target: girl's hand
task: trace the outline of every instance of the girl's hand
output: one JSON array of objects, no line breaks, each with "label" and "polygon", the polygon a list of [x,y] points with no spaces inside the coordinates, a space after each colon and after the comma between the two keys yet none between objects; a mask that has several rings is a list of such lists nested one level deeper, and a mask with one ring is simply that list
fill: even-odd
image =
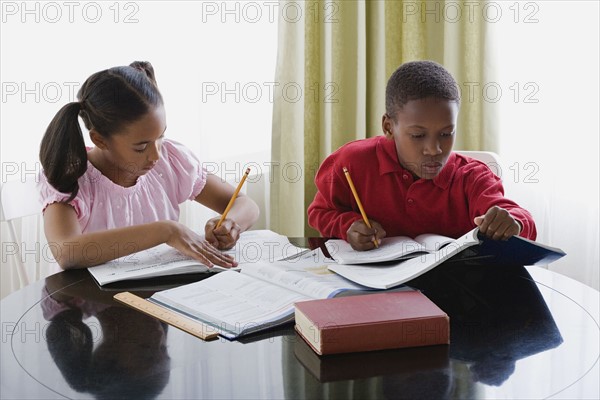
[{"label": "girl's hand", "polygon": [[495,240],[506,240],[514,235],[518,235],[521,231],[521,226],[517,220],[515,220],[507,210],[497,206],[493,206],[482,216],[475,217],[474,222],[479,228],[480,232],[489,237]]},{"label": "girl's hand", "polygon": [[166,243],[178,250],[182,253],[197,260],[210,267],[216,265],[227,268],[239,265],[231,256],[223,254],[210,243],[199,235],[183,225],[176,222],[172,222],[171,227],[171,233]]},{"label": "girl's hand", "polygon": [[374,239],[379,243],[381,239],[386,236],[386,232],[377,221],[369,220],[372,228],[368,227],[362,219],[354,222],[349,228],[347,232],[347,240],[354,250],[361,251],[370,250],[376,247],[375,246]]},{"label": "girl's hand", "polygon": [[205,234],[206,240],[212,244],[215,247],[222,250],[227,250],[232,248],[240,237],[241,227],[236,222],[231,219],[226,218],[220,226],[216,228],[218,222],[220,218],[216,217],[207,221],[205,228]]}]

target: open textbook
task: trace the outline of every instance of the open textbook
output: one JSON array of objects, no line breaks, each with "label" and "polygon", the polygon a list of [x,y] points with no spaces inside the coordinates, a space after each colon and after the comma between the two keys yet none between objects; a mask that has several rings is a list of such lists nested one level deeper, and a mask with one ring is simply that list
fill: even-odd
[{"label": "open textbook", "polygon": [[380,240],[379,247],[368,251],[357,251],[353,249],[349,243],[344,240],[338,239],[328,240],[325,245],[329,253],[334,260],[341,264],[356,264],[373,263],[407,259],[415,257],[424,253],[431,253],[436,251],[454,241],[456,239],[436,234],[422,234],[413,239],[407,236],[387,237]]},{"label": "open textbook", "polygon": [[[436,251],[425,253],[410,259],[393,263],[387,263],[382,265],[368,264],[365,260],[363,265],[351,264],[335,264],[329,265],[328,269],[354,282],[371,288],[384,289],[395,287],[419,276],[455,256],[465,261],[476,260],[487,265],[546,265],[566,255],[562,250],[532,241],[518,236],[514,236],[505,241],[490,239],[479,233],[479,229],[475,228],[463,236],[440,247]],[[361,252],[360,257],[364,259],[363,255],[376,250]]]},{"label": "open textbook", "polygon": [[223,272],[200,281],[156,293],[148,300],[191,318],[207,323],[223,336],[232,339],[240,336],[270,328],[294,320],[294,304],[301,301],[330,298],[338,295],[363,292],[369,289],[356,284],[328,271],[322,251],[318,249],[290,261],[268,262],[260,262],[243,266],[240,272],[230,271]]},{"label": "open textbook", "polygon": [[[119,258],[104,264],[88,268],[89,272],[100,285],[104,285],[118,281],[151,278],[161,276],[191,273],[214,272],[220,272],[228,269],[216,266],[209,268],[200,262],[184,255],[175,249],[165,244],[161,244],[152,248]],[[308,251],[292,245],[286,237],[269,230],[255,230],[242,233],[234,248],[223,252],[232,256],[239,263],[239,267],[261,261],[274,261],[282,259],[291,258]]]}]

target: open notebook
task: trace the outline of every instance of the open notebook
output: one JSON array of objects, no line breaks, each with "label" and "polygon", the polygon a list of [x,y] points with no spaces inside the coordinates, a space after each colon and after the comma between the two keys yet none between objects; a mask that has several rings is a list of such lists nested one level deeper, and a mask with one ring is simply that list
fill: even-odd
[{"label": "open notebook", "polygon": [[[294,320],[294,304],[301,301],[329,298],[342,295],[371,293],[373,289],[365,288],[328,271],[322,251],[317,249],[293,260],[273,262],[261,262],[243,266],[240,272],[228,271],[220,273],[203,280],[156,293],[147,300],[193,319],[201,321],[210,325],[223,336],[231,339],[277,326]],[[412,290],[403,286],[400,290]]]},{"label": "open notebook", "polygon": [[[98,266],[88,268],[89,272],[100,285],[104,285],[118,281],[144,279],[162,276],[192,273],[213,272],[221,272],[228,269],[216,266],[209,268],[200,262],[184,255],[175,249],[165,244],[158,246],[123,257]],[[307,249],[298,248],[290,243],[287,237],[268,230],[255,230],[242,233],[236,245],[230,250],[223,252],[233,256],[240,266],[265,261],[274,261],[289,258],[308,251]]]},{"label": "open notebook", "polygon": [[[380,289],[388,289],[402,284],[421,275],[442,263],[456,256],[463,261],[474,260],[487,265],[543,265],[548,264],[564,256],[565,252],[559,249],[517,236],[510,237],[507,241],[490,239],[479,233],[478,227],[460,237],[439,247],[437,251],[422,253],[418,256],[402,261],[381,264],[375,264],[372,260],[359,264],[330,264],[328,269],[354,282],[368,287]],[[351,250],[357,254],[355,258],[369,259],[367,254],[378,251],[378,249],[362,252]]]},{"label": "open notebook", "polygon": [[435,234],[423,234],[413,238],[405,236],[390,237],[382,239],[378,247],[369,251],[355,251],[348,242],[338,239],[328,240],[325,244],[329,253],[334,260],[341,264],[356,264],[373,263],[407,259],[412,258],[425,253],[432,253],[455,241],[453,238]]}]

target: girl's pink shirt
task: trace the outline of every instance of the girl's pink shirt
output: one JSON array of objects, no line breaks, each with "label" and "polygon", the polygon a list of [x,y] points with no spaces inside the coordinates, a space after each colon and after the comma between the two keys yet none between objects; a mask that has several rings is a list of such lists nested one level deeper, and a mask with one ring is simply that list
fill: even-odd
[{"label": "girl's pink shirt", "polygon": [[[163,220],[179,220],[179,204],[196,198],[206,184],[206,171],[193,153],[178,142],[165,139],[162,144],[160,158],[154,168],[144,175],[140,176],[134,186],[126,187],[115,184],[94,167],[89,161],[86,173],[78,181],[80,187],[77,195],[69,204],[74,208],[83,233],[136,225]],[[69,195],[58,191],[50,185],[42,171],[38,185],[40,190],[43,210],[50,204],[68,199]]]}]

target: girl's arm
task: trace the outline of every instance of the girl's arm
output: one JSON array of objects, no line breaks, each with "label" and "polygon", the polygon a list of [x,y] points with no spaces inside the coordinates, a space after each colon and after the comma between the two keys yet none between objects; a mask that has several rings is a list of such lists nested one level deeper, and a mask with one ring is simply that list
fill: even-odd
[{"label": "girl's arm", "polygon": [[48,206],[44,213],[44,221],[45,233],[52,252],[59,265],[64,269],[91,267],[102,263],[165,243],[177,249],[182,253],[199,261],[208,266],[218,265],[226,267],[237,265],[230,256],[222,254],[200,236],[183,225],[173,221],[159,221],[150,223],[83,234],[80,227],[75,211],[70,205],[63,203],[53,203]]},{"label": "girl's arm", "polygon": [[[228,249],[233,247],[238,239],[240,234],[250,228],[258,219],[260,212],[258,207],[254,201],[246,195],[239,193],[232,207],[228,213],[227,217],[219,228],[215,228],[220,218],[220,217],[213,218],[206,223],[205,230],[206,240],[219,249]],[[235,188],[214,175],[208,174],[205,187],[194,200],[219,213],[223,213],[235,191]]]}]

